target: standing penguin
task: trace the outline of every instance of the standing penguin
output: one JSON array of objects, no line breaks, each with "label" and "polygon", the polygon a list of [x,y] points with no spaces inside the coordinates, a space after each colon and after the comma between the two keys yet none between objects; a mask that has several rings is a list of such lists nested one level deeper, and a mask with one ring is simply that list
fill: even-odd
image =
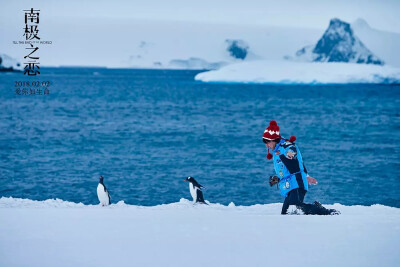
[{"label": "standing penguin", "polygon": [[111,199],[108,191],[106,187],[103,182],[103,176],[100,176],[100,180],[97,189],[97,195],[101,205],[104,206],[110,205],[111,203]]},{"label": "standing penguin", "polygon": [[201,189],[204,188],[204,187],[197,182],[194,178],[189,176],[189,177],[184,180],[185,181],[189,181],[189,185],[190,193],[193,199],[193,202],[196,203],[207,204],[204,200],[203,194]]}]

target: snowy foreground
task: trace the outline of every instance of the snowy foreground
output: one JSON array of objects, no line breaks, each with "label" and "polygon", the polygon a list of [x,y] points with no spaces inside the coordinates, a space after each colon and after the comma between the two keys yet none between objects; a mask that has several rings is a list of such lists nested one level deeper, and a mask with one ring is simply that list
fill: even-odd
[{"label": "snowy foreground", "polygon": [[345,206],[338,204],[326,206],[340,210],[342,214],[338,216],[279,215],[281,204],[242,206],[213,204],[209,205],[193,205],[188,200],[182,199],[177,203],[150,207],[127,205],[122,202],[106,207],[79,204],[58,200],[36,201],[2,197],[0,201],[0,266],[186,266],[359,266],[399,266],[400,262],[400,209],[380,205],[366,206]]},{"label": "snowy foreground", "polygon": [[368,64],[336,63],[302,62],[288,61],[257,60],[228,65],[218,70],[207,71],[196,75],[194,79],[205,82],[227,82],[250,83],[273,83],[296,84],[318,84],[341,83],[400,83],[400,68],[396,68],[389,66],[383,66]]}]

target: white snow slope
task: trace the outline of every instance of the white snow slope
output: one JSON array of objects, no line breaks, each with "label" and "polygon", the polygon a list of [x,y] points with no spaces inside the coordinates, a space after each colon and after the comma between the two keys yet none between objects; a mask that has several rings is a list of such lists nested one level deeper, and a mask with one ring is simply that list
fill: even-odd
[{"label": "white snow slope", "polygon": [[296,84],[318,84],[341,83],[400,83],[400,68],[367,64],[343,63],[300,62],[259,60],[257,61],[246,62],[228,65],[217,70],[203,72],[196,75],[194,79],[205,82],[227,82],[250,83],[273,83]]},{"label": "white snow slope", "polygon": [[351,24],[351,26],[355,34],[363,43],[370,50],[380,59],[384,60],[385,64],[397,67],[400,67],[400,55],[399,51],[400,43],[400,33],[395,33],[377,30],[369,26],[367,22],[363,19],[359,18]]},{"label": "white snow slope", "polygon": [[178,203],[149,207],[127,205],[122,202],[106,207],[79,204],[58,200],[36,201],[2,197],[0,201],[0,266],[97,266],[188,266],[192,267],[201,266],[308,266],[398,266],[400,259],[398,251],[400,244],[400,209],[380,205],[360,206],[326,205],[340,210],[342,214],[338,216],[316,216],[280,215],[281,203],[274,204],[247,206],[235,206],[232,202],[228,207],[219,204],[201,205],[193,205],[190,201],[183,199]]}]

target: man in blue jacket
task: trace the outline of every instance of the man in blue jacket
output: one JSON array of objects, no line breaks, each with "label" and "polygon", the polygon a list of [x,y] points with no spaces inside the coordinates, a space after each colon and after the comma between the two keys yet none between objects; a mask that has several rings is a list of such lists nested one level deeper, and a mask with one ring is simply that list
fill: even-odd
[{"label": "man in blue jacket", "polygon": [[303,201],[308,189],[308,184],[317,184],[317,181],[313,177],[309,176],[306,168],[303,162],[301,153],[294,142],[297,139],[293,136],[288,140],[282,138],[276,121],[272,120],[264,132],[263,137],[263,142],[265,143],[268,150],[267,159],[273,159],[276,176],[270,177],[270,184],[271,186],[278,183],[281,195],[285,198],[282,208],[281,214],[286,214],[290,205],[295,205],[306,214],[326,215],[333,214],[340,214],[336,210],[324,208],[319,202],[315,201],[314,204],[307,204]]}]

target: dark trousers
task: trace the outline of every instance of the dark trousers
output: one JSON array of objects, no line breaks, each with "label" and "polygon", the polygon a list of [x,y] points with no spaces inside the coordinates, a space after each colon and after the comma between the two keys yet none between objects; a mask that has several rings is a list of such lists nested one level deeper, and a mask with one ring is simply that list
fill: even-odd
[{"label": "dark trousers", "polygon": [[330,211],[320,205],[310,204],[303,203],[305,195],[307,191],[301,188],[297,188],[290,191],[284,201],[281,214],[287,214],[287,211],[289,207],[289,205],[295,205],[305,213],[303,214],[310,215],[326,215],[330,214]]},{"label": "dark trousers", "polygon": [[306,190],[299,188],[298,188],[290,191],[284,201],[281,214],[287,214],[287,211],[289,207],[289,205],[294,205],[299,206],[303,203],[305,195],[307,192]]}]

